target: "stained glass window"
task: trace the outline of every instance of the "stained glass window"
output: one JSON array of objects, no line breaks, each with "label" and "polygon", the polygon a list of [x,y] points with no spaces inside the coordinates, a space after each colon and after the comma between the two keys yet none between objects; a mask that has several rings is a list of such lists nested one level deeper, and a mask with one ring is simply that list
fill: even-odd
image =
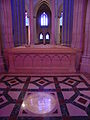
[{"label": "stained glass window", "polygon": [[27,16],[27,12],[25,12],[25,25],[28,26],[29,26],[29,18]]},{"label": "stained glass window", "polygon": [[46,13],[44,11],[41,15],[41,26],[48,26],[48,17]]},{"label": "stained glass window", "polygon": [[60,26],[62,26],[63,22],[63,12],[61,12],[60,21]]},{"label": "stained glass window", "polygon": [[46,37],[46,39],[49,40],[49,34],[47,32]]},{"label": "stained glass window", "polygon": [[43,35],[44,34],[40,33],[40,39],[43,39]]}]

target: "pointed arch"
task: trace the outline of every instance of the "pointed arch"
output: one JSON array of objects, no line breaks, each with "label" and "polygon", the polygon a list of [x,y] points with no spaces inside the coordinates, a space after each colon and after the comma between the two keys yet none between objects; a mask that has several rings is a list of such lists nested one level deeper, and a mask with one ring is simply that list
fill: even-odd
[{"label": "pointed arch", "polygon": [[63,10],[63,4],[64,3],[60,4],[58,11],[58,16],[60,19],[61,13]]},{"label": "pointed arch", "polygon": [[36,16],[39,9],[42,4],[46,4],[50,9],[51,12],[51,7],[49,2],[45,0],[41,0],[43,1],[39,0],[36,4],[34,8],[34,14],[33,14],[36,19]]}]

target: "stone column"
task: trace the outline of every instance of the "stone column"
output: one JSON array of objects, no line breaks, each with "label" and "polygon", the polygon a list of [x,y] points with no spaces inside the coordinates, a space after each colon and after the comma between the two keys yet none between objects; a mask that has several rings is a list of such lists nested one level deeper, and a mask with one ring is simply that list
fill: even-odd
[{"label": "stone column", "polygon": [[[2,29],[2,25],[1,12],[0,15],[0,73],[2,73],[4,69],[4,64],[2,58],[1,52],[2,50],[1,51],[2,47],[2,32],[1,27]],[[0,4],[0,9],[2,7]]]},{"label": "stone column", "polygon": [[58,16],[58,0],[54,1],[56,2],[55,5],[56,12],[55,19],[55,25],[56,23],[55,28],[55,40],[56,44],[60,44],[60,18]]},{"label": "stone column", "polygon": [[[26,26],[25,26],[25,0],[18,0],[19,1],[19,6],[18,7],[19,7],[19,10],[20,12],[19,11],[20,23],[19,23],[20,24],[20,37],[21,37],[21,41],[20,41],[21,42],[21,45],[25,44],[26,43],[28,42],[26,41]],[[19,6],[20,6],[20,7]]]},{"label": "stone column", "polygon": [[30,43],[33,44],[34,44],[34,38],[33,40],[34,37],[33,28],[34,30],[33,26],[34,28],[33,23],[33,0],[29,0],[30,12]]},{"label": "stone column", "polygon": [[73,23],[72,25],[73,21],[73,1],[75,0],[63,0],[63,44],[67,46],[70,46],[72,38],[72,29]]},{"label": "stone column", "polygon": [[87,0],[74,0],[74,5],[73,20],[73,25],[72,40],[72,46],[73,48],[77,48],[82,50],[82,43],[84,42],[82,42],[84,35],[83,37],[84,33],[83,31],[85,28],[84,29],[85,24],[85,22],[84,24],[86,17],[85,18],[86,11],[85,13],[86,9],[87,4],[86,6]]},{"label": "stone column", "polygon": [[5,70],[4,71],[4,66],[6,66],[6,63],[7,59],[6,61],[5,56],[4,49],[8,48],[12,48],[14,46],[13,42],[12,29],[12,21],[11,6],[11,0],[0,0],[0,31],[1,35],[0,42],[0,72],[4,72]]},{"label": "stone column", "polygon": [[2,34],[1,37],[2,35],[2,40],[4,48],[12,48],[13,47],[13,43],[12,30],[12,21],[11,6],[11,0],[0,0],[0,16],[1,14],[0,18],[1,30]]},{"label": "stone column", "polygon": [[1,54],[1,47],[0,49],[0,73],[4,72],[5,71],[4,68],[3,56]]},{"label": "stone column", "polygon": [[52,20],[51,29],[51,37],[50,44],[55,44],[55,0],[51,0],[51,9],[52,15],[51,22]]},{"label": "stone column", "polygon": [[14,44],[15,46],[19,46],[25,44],[26,42],[25,26],[25,0],[11,0],[12,15],[12,20],[13,30],[13,34]]},{"label": "stone column", "polygon": [[57,18],[57,29],[56,27],[57,33],[57,44],[60,44],[60,18]]},{"label": "stone column", "polygon": [[[84,53],[83,52],[82,61],[81,61],[81,69],[80,68],[81,72],[86,72],[90,74],[90,0],[84,0],[84,7],[85,7],[85,5],[87,6],[87,11],[86,11],[86,22],[85,22],[85,40],[84,40]],[[87,5],[86,5],[87,4]]]},{"label": "stone column", "polygon": [[4,65],[3,58],[1,52],[2,51],[1,48],[2,50],[1,44],[2,46],[1,39],[2,41],[1,36],[1,25],[0,27],[0,73],[3,72],[4,72]]},{"label": "stone column", "polygon": [[34,41],[36,45],[38,43],[38,39],[36,31],[36,16],[34,16],[34,39],[36,41]]},{"label": "stone column", "polygon": [[87,0],[74,0],[74,4],[73,19],[73,23],[72,38],[72,46],[71,44],[72,47],[77,49],[78,50],[79,50],[77,53],[76,68],[78,71],[80,68],[80,64],[82,60],[82,58],[81,58],[84,46],[83,47],[84,43],[84,36],[85,30],[84,32],[85,28],[85,22],[86,16],[85,18],[86,12]]}]

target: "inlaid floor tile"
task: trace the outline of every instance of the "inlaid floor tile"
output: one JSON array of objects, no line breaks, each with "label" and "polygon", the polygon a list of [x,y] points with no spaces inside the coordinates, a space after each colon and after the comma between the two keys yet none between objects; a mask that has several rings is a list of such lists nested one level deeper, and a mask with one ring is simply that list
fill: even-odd
[{"label": "inlaid floor tile", "polygon": [[64,97],[64,99],[68,99],[67,100],[71,98],[75,93],[74,91],[62,91],[62,93]]},{"label": "inlaid floor tile", "polygon": [[14,79],[14,76],[7,76],[2,80],[5,81],[9,80]]},{"label": "inlaid floor tile", "polygon": [[0,83],[0,88],[7,88],[7,84],[6,86],[5,83]]},{"label": "inlaid floor tile", "polygon": [[44,79],[46,79],[52,82],[54,82],[54,81],[53,77],[44,77]]},{"label": "inlaid floor tile", "polygon": [[44,89],[56,89],[55,86],[55,84],[53,83],[50,84],[44,87]]},{"label": "inlaid floor tile", "polygon": [[1,95],[0,98],[1,102],[0,100],[0,107],[1,109],[3,105],[8,102],[8,101],[4,95]]},{"label": "inlaid floor tile", "polygon": [[70,116],[87,116],[86,112],[78,107],[73,105],[74,104],[69,104],[71,103],[67,104],[67,106]]},{"label": "inlaid floor tile", "polygon": [[8,94],[12,99],[16,99],[17,100],[21,91],[9,91]]},{"label": "inlaid floor tile", "polygon": [[83,81],[79,78],[81,77],[76,77],[78,76],[74,77],[73,76],[69,78],[74,79],[78,81]]},{"label": "inlaid floor tile", "polygon": [[[49,77],[51,76],[31,76],[28,74],[12,74],[10,75],[6,74],[6,75],[1,76],[0,83],[0,120],[29,120],[27,119],[34,120],[63,120],[79,120],[83,119],[88,120],[88,118],[90,115],[90,86],[88,81],[90,80],[86,79],[83,75],[73,74],[65,74],[57,76]],[[51,100],[52,99],[47,99],[46,95],[42,98],[43,97],[39,97],[39,100],[40,101],[36,102],[37,98],[36,99],[35,95],[37,96],[40,92],[41,94],[42,95],[47,94],[52,96],[56,102],[55,106],[54,105],[55,101],[54,103],[53,101],[51,106],[52,108],[50,112],[49,109],[50,107],[48,106]],[[43,114],[35,113],[36,109],[34,110],[30,103],[31,101],[35,107],[36,105],[37,107],[38,105],[39,109],[44,108],[46,108],[47,112]],[[29,108],[30,109],[24,109],[24,105],[23,103],[25,99],[27,99]],[[29,98],[32,94],[33,98],[34,101],[35,99],[35,102],[32,102],[33,101]],[[45,111],[43,110],[42,110],[43,112]],[[44,106],[42,107],[39,106]]]},{"label": "inlaid floor tile", "polygon": [[28,89],[39,89],[39,86],[34,85],[36,84],[30,83],[28,87]]},{"label": "inlaid floor tile", "polygon": [[69,85],[73,86],[77,81],[72,79],[68,79],[63,83],[67,83]]},{"label": "inlaid floor tile", "polygon": [[[0,110],[0,117],[9,117],[13,109],[14,105],[15,104],[8,104],[8,105],[4,107],[1,109]],[[1,119],[0,118],[0,120],[1,120]]]},{"label": "inlaid floor tile", "polygon": [[38,79],[40,79],[40,77],[31,77],[30,82],[34,81]]},{"label": "inlaid floor tile", "polygon": [[59,84],[62,90],[63,89],[68,89],[72,88],[72,87],[68,85],[63,83],[59,83]]},{"label": "inlaid floor tile", "polygon": [[[25,106],[22,102],[21,110],[20,108],[19,116],[33,116],[31,117],[36,116],[61,116],[61,113],[58,101],[57,94],[54,92],[37,92],[39,93],[35,92],[27,92],[27,94],[25,96],[24,100],[31,96],[32,96],[34,97],[30,100],[31,104],[35,106],[36,103],[36,109],[33,111],[33,109],[29,111],[30,110],[25,109]],[[41,98],[41,96],[38,100],[38,104],[37,102],[33,104],[33,100],[35,100],[36,99],[37,101],[36,96],[37,98],[36,94],[37,96],[39,94],[44,95],[45,94],[48,96],[43,96],[46,98]],[[50,105],[51,101],[51,99],[47,97],[49,97],[49,95],[53,97],[54,99],[54,101],[52,103],[52,108],[54,105],[54,108],[50,111],[48,112],[49,109],[51,109],[51,107],[46,105]],[[39,108],[39,114],[38,111],[35,110],[37,109],[37,105],[39,105],[38,108],[39,106],[38,110]],[[48,113],[40,114],[43,112],[47,111],[46,112]],[[44,102],[46,104],[44,108]],[[55,100],[55,104],[53,103]],[[42,111],[42,109],[44,110],[46,111]],[[31,107],[30,105],[29,109]],[[35,113],[34,114],[35,111],[37,112]],[[40,111],[41,109],[41,113]],[[35,97],[34,95],[35,94]]]},{"label": "inlaid floor tile", "polygon": [[86,91],[84,90],[79,92],[89,97],[90,99],[90,90]]},{"label": "inlaid floor tile", "polygon": [[65,76],[61,77],[57,77],[58,79],[58,81],[62,81],[66,79],[68,77],[63,77]]},{"label": "inlaid floor tile", "polygon": [[82,82],[80,83],[75,87],[80,88],[87,88],[87,85],[86,87],[85,83]]},{"label": "inlaid floor tile", "polygon": [[36,83],[41,86],[43,86],[47,84],[48,82],[42,79],[36,82]]},{"label": "inlaid floor tile", "polygon": [[7,81],[10,86],[11,86],[15,85],[20,83],[16,80],[16,79],[12,79]]},{"label": "inlaid floor tile", "polygon": [[23,77],[19,77],[17,78],[24,82],[26,81],[27,77],[25,77],[21,76]]},{"label": "inlaid floor tile", "polygon": [[22,89],[24,85],[24,83],[21,83],[17,84],[11,87],[17,89]]},{"label": "inlaid floor tile", "polygon": [[90,100],[84,97],[80,96],[78,96],[74,101],[80,105],[86,107],[88,107],[89,103],[90,105]]}]

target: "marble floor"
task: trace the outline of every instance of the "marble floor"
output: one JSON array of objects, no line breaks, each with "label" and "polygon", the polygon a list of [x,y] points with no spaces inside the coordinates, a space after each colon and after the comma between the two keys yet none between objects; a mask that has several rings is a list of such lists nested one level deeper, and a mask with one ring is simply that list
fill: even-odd
[{"label": "marble floor", "polygon": [[22,75],[4,74],[0,76],[0,120],[90,120],[90,78],[89,80],[82,74],[64,74],[57,76],[38,76]]}]

